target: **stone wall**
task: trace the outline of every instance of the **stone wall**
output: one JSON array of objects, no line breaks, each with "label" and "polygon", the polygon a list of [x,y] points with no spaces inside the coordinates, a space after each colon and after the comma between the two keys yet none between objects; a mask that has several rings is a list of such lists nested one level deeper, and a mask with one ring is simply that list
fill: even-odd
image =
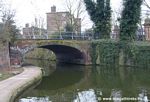
[{"label": "stone wall", "polygon": [[0,50],[0,69],[7,68],[9,68],[10,64],[9,51],[10,50],[6,47],[1,47]]}]

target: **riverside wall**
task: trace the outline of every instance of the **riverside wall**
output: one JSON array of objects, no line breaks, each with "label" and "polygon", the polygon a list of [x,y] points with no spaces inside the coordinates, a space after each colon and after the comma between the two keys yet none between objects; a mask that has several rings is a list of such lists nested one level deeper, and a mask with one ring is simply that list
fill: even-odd
[{"label": "riverside wall", "polygon": [[21,74],[15,75],[17,76],[12,77],[0,82],[0,102],[14,102],[15,98],[17,97],[25,90],[36,83],[42,79],[42,73],[41,68],[33,66],[27,66],[29,67],[24,67],[23,66],[24,70]]}]

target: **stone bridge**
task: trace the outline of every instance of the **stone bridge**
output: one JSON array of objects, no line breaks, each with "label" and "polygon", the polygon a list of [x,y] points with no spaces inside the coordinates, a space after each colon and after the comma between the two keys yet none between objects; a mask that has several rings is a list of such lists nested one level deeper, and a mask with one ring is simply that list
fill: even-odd
[{"label": "stone bridge", "polygon": [[37,40],[31,39],[29,40],[21,39],[16,41],[16,45],[10,47],[11,62],[12,66],[14,64],[20,64],[22,63],[22,59],[25,54],[29,52],[35,48],[41,48],[50,50],[54,52],[56,56],[56,61],[61,62],[67,63],[82,64],[87,65],[91,64],[91,57],[90,55],[91,43],[90,41],[86,41],[68,40]]}]

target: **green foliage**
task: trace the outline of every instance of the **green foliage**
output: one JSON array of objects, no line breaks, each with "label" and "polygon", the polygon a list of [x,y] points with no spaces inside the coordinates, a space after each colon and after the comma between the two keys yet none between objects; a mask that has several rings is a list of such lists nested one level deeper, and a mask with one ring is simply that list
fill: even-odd
[{"label": "green foliage", "polygon": [[138,66],[141,67],[146,68],[150,66],[150,43],[148,42],[132,42],[134,43],[130,43],[128,48],[130,48],[130,53],[128,53],[129,57],[129,60],[130,58],[134,66]]},{"label": "green foliage", "polygon": [[92,64],[96,65],[98,63],[96,63],[98,55],[97,48],[98,48],[97,45],[98,47],[97,43],[92,43],[91,46],[91,52]]},{"label": "green foliage", "polygon": [[96,22],[96,3],[91,0],[84,0],[86,7],[87,10],[89,14],[92,21],[95,22]]},{"label": "green foliage", "polygon": [[135,39],[136,35],[136,31],[138,26],[137,25],[140,20],[141,8],[142,0],[124,0],[123,4],[124,8],[122,13],[122,17],[120,21],[120,40],[127,41],[131,41]]},{"label": "green foliage", "polygon": [[55,55],[54,53],[46,49],[37,48],[35,49],[32,51],[31,51],[25,55],[25,58],[37,59],[41,59],[52,60],[56,60]]},{"label": "green foliage", "polygon": [[95,26],[95,33],[94,37],[97,38],[108,38],[110,37],[111,25],[111,11],[110,4],[110,0],[97,0],[97,2],[95,2],[91,0],[84,0],[85,4],[86,4],[86,8],[89,14],[92,21],[94,22]]},{"label": "green foliage", "polygon": [[3,11],[2,18],[2,22],[0,27],[1,27],[0,31],[1,29],[0,34],[0,38],[2,43],[10,42],[12,44],[15,42],[17,34],[19,33],[19,30],[17,28],[13,19],[14,15],[14,13],[10,11],[5,11],[4,13]]},{"label": "green foliage", "polygon": [[108,65],[119,65],[120,59],[119,57],[123,56],[119,54],[122,50],[123,52],[124,65],[140,67],[144,68],[148,68],[150,65],[150,43],[148,42],[127,42],[129,43],[122,42],[118,42],[111,40],[95,40],[97,41],[93,41],[91,47],[92,47],[91,54],[92,62],[93,64]]},{"label": "green foliage", "polygon": [[104,65],[118,65],[119,55],[119,48],[118,43],[112,40],[96,40],[98,41],[93,41],[92,44],[92,48],[93,50],[91,58],[92,56],[92,61],[94,65],[95,63],[95,61],[96,63],[98,59],[99,61],[98,60],[99,64]]},{"label": "green foliage", "polygon": [[68,32],[73,32],[73,26],[71,24],[67,23],[65,27],[67,33]]}]

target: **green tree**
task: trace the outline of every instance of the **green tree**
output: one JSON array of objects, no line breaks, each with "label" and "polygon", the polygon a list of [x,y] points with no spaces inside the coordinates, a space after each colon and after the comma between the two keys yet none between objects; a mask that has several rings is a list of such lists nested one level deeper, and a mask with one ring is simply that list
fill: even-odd
[{"label": "green tree", "polygon": [[65,27],[66,32],[73,32],[73,26],[69,23],[67,23]]},{"label": "green tree", "polygon": [[125,65],[126,64],[128,59],[130,55],[129,54],[133,49],[134,51],[134,47],[131,47],[129,44],[129,42],[134,41],[136,37],[136,33],[138,26],[138,24],[140,21],[141,10],[142,0],[123,0],[123,10],[121,15],[120,24],[120,44],[121,50],[120,48],[120,53],[119,57],[120,56],[119,60],[121,65]]},{"label": "green tree", "polygon": [[110,0],[98,0],[95,2],[92,0],[84,0],[86,7],[87,10],[89,14],[92,21],[94,22],[95,26],[94,30],[95,32],[95,38],[108,38],[110,37],[111,25],[111,13]]},{"label": "green tree", "polygon": [[142,0],[124,0],[123,3],[124,8],[122,12],[122,16],[120,22],[120,40],[125,41],[131,41],[135,39],[136,35],[136,31],[138,26],[137,24],[139,23],[140,19],[141,10]]},{"label": "green tree", "polygon": [[14,17],[14,12],[13,12],[9,10],[5,11],[2,11],[2,21],[1,25],[0,38],[2,43],[5,43],[10,42],[12,45],[16,39],[16,37],[19,32],[19,30],[17,28],[13,19]]}]

